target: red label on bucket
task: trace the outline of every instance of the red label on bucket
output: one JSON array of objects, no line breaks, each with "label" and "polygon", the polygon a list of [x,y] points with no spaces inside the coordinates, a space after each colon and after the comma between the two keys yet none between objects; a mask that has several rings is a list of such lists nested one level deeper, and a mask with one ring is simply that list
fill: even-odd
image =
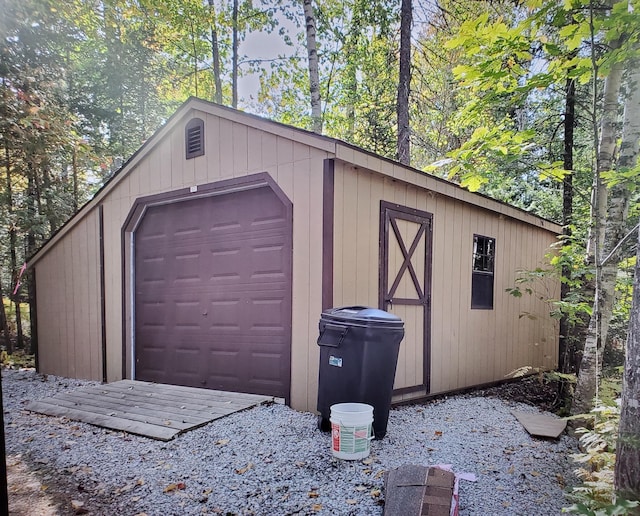
[{"label": "red label on bucket", "polygon": [[332,423],[332,449],[335,451],[340,451],[340,428],[338,424],[334,423]]}]

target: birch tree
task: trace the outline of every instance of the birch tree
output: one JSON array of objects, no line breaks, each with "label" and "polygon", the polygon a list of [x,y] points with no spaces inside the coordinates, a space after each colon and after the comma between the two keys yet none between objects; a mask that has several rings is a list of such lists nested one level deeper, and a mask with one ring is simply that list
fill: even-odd
[{"label": "birch tree", "polygon": [[312,3],[312,0],[303,0],[303,7],[305,20],[306,34],[306,45],[308,57],[308,66],[309,76],[312,128],[313,132],[320,134],[322,133],[322,112],[320,90],[319,65],[316,38],[316,21]]},{"label": "birch tree", "polygon": [[639,226],[637,242],[635,275],[632,305],[626,349],[620,421],[616,453],[615,476],[615,487],[619,495],[628,500],[640,500],[640,434],[638,430],[640,426],[640,228]]},{"label": "birch tree", "polygon": [[[616,454],[615,481],[616,490],[623,498],[640,500],[640,430],[640,358],[640,225],[636,246],[636,261],[633,298],[626,346],[620,421]],[[619,168],[622,173],[636,178],[638,174],[638,160],[640,137],[640,68],[635,64],[629,82],[629,99],[625,106],[624,116],[626,139],[623,135],[620,151]]]},{"label": "birch tree", "polygon": [[[627,3],[621,1],[616,12],[615,5],[609,20],[616,36],[611,45],[610,58],[614,61],[605,80],[603,110],[594,183],[593,210],[593,229],[590,241],[596,273],[596,289],[593,309],[584,346],[572,408],[572,414],[587,413],[591,408],[597,391],[601,366],[602,351],[606,342],[615,301],[615,287],[619,263],[623,257],[620,244],[627,232],[627,222],[631,197],[631,189],[637,179],[636,167],[640,137],[640,95],[636,40],[639,30],[625,24],[628,20],[626,13]],[[617,132],[620,97],[624,97],[624,109],[621,135]],[[621,95],[621,89],[626,76],[625,95]],[[619,137],[619,155],[616,162],[615,153]],[[625,47],[625,43],[630,41],[631,45]]]}]

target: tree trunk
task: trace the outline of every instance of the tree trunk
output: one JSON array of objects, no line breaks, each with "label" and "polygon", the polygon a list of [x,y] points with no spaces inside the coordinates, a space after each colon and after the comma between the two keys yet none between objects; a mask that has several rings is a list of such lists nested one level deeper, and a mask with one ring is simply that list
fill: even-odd
[{"label": "tree trunk", "polygon": [[[563,202],[562,213],[563,235],[568,240],[572,234],[571,226],[573,218],[573,158],[576,88],[574,79],[568,78],[565,85],[564,141],[563,167],[567,173],[563,181]],[[569,322],[566,314],[560,321],[559,355],[558,368],[563,373],[574,373],[575,355],[575,348],[571,343]],[[561,282],[560,300],[566,300],[570,292],[569,282]],[[562,270],[562,276],[570,281],[572,272],[570,265],[563,265]]]},{"label": "tree trunk", "polygon": [[[30,348],[28,351],[31,355],[35,352],[37,329],[37,315],[36,311],[34,274],[30,275],[26,275],[23,283],[27,283],[27,290],[30,320]],[[27,199],[27,207],[29,220],[34,221],[37,216],[37,202],[38,192],[36,179],[37,175],[35,169],[31,169],[28,182]],[[37,250],[36,241],[33,225],[30,225],[27,232],[26,251],[26,260],[34,255]],[[74,144],[74,185],[77,185],[77,173],[75,169],[75,142]],[[74,200],[77,192],[74,187]],[[73,211],[77,211],[77,205]]]},{"label": "tree trunk", "polygon": [[345,79],[344,79],[346,95],[346,108],[345,112],[347,120],[347,131],[346,138],[348,142],[355,142],[356,112],[355,108],[358,92],[358,77],[357,56],[362,21],[360,7],[356,6],[353,15],[349,32],[347,36],[344,48],[344,52],[346,61],[345,66]]},{"label": "tree trunk", "polygon": [[197,39],[196,33],[194,25],[193,20],[190,20],[190,32],[192,45],[193,49],[194,67],[194,76],[195,96],[198,97],[199,95],[199,88],[198,77],[199,67],[198,62]]},{"label": "tree trunk", "polygon": [[411,36],[412,14],[412,0],[402,0],[401,4],[400,46],[399,69],[399,79],[397,97],[397,122],[398,126],[397,131],[397,156],[399,161],[404,164],[410,165],[410,135],[409,112],[409,99],[411,76]]},{"label": "tree trunk", "polygon": [[[17,288],[19,280],[17,256],[17,238],[15,226],[12,224],[10,231],[10,262],[12,274],[12,284],[9,288],[15,288],[15,294],[11,292],[11,298],[13,302],[15,310],[16,332],[16,348],[23,349],[24,345],[22,328],[21,311],[20,294]],[[7,349],[8,354],[14,352],[13,346]]]},{"label": "tree trunk", "polygon": [[614,292],[612,290],[607,297],[606,289],[611,288],[610,284],[604,284],[608,277],[602,275],[601,263],[605,256],[605,232],[609,233],[608,246],[611,250],[614,226],[609,226],[607,219],[607,190],[601,176],[603,172],[610,171],[613,167],[613,157],[617,139],[616,129],[618,106],[618,98],[621,86],[623,71],[622,62],[614,65],[605,81],[603,111],[600,132],[596,170],[594,177],[594,188],[592,210],[593,226],[590,231],[588,252],[592,253],[596,271],[596,289],[593,309],[588,328],[578,375],[576,388],[571,412],[575,415],[591,411],[599,380],[602,346],[605,340],[611,313],[607,315],[604,311]]},{"label": "tree trunk", "polygon": [[214,82],[215,89],[214,96],[214,101],[219,104],[222,104],[222,88],[220,66],[220,58],[218,41],[217,32],[215,28],[215,21],[214,0],[209,0],[209,4],[211,12],[211,18],[212,22],[211,27],[211,42],[213,66]]},{"label": "tree trunk", "polygon": [[232,21],[232,107],[237,110],[238,98],[238,0],[233,0]]},{"label": "tree trunk", "polygon": [[72,161],[72,176],[73,186],[72,184],[73,192],[73,209],[74,213],[77,212],[79,205],[79,193],[78,176],[77,153],[77,145],[75,141],[73,142]]},{"label": "tree trunk", "polygon": [[312,128],[313,132],[320,134],[322,133],[322,112],[321,105],[320,86],[316,37],[316,22],[312,4],[312,0],[304,0],[303,5],[306,29],[306,43],[308,55],[308,65],[310,84],[310,94],[311,106]]},{"label": "tree trunk", "polygon": [[[15,245],[16,247],[15,222],[13,219],[13,194],[11,172],[11,154],[8,145],[8,140],[5,139],[4,151],[5,151],[6,185],[7,213],[8,215],[9,231],[10,253],[11,257],[10,263],[11,271],[11,282],[15,278],[16,264],[16,254]],[[7,351],[9,354],[13,353],[13,343],[10,338],[7,341]],[[9,285],[8,295],[9,299],[12,299],[11,291],[12,285]]]},{"label": "tree trunk", "polygon": [[[617,444],[615,475],[614,479],[617,492],[621,497],[632,500],[640,500],[640,418],[640,228],[639,230],[637,247],[633,297],[625,355],[625,362],[619,433]],[[626,99],[623,124],[623,134],[620,148],[619,169],[626,170],[636,167],[640,150],[640,69],[636,62],[628,84],[629,97]],[[634,514],[640,514],[639,508]]]},{"label": "tree trunk", "polygon": [[630,317],[626,349],[621,408],[616,454],[615,473],[614,479],[616,490],[619,496],[628,500],[640,500],[640,435],[638,431],[640,427],[640,228],[638,237],[632,307]]},{"label": "tree trunk", "polygon": [[5,344],[6,349],[9,350],[11,346],[11,338],[9,330],[8,321],[5,309],[3,300],[4,296],[2,285],[2,278],[0,273],[0,331],[2,331],[4,336]]}]

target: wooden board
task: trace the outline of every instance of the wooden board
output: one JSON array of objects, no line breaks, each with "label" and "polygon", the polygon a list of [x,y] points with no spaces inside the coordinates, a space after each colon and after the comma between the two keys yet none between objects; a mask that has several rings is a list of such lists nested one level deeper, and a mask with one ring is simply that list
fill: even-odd
[{"label": "wooden board", "polygon": [[567,424],[566,420],[540,414],[515,411],[510,411],[518,420],[529,434],[533,436],[551,438],[557,439],[562,434],[565,429]]},{"label": "wooden board", "polygon": [[26,406],[27,410],[58,417],[64,417],[102,427],[131,433],[160,440],[167,441],[182,433],[199,427],[224,416],[267,402],[275,401],[273,397],[241,393],[236,393],[127,380],[116,382],[95,387],[86,387],[70,392],[59,393],[51,398],[31,402]]}]

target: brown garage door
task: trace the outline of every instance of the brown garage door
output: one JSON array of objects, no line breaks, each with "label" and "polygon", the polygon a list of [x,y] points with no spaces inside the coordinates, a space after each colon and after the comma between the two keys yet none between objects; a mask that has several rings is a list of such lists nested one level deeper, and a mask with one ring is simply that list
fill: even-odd
[{"label": "brown garage door", "polygon": [[135,233],[135,375],[137,379],[172,384],[289,397],[291,330],[291,246],[292,224],[290,212],[270,188],[264,187],[234,193],[149,207]]}]

